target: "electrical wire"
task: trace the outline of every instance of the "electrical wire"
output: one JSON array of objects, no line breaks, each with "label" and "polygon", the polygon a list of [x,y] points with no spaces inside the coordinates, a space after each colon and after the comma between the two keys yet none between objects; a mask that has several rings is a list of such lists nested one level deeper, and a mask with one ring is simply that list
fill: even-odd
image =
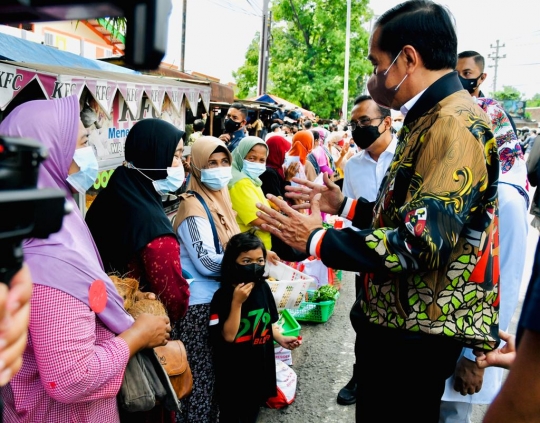
[{"label": "electrical wire", "polygon": [[256,0],[247,0],[248,3],[253,9],[256,13],[262,13],[262,8],[254,1]]},{"label": "electrical wire", "polygon": [[222,8],[227,9],[234,12],[241,13],[252,16],[258,17],[262,16],[253,13],[249,11],[242,8],[239,8],[234,5],[228,1],[222,2],[223,1],[213,0],[206,0],[209,2]]}]

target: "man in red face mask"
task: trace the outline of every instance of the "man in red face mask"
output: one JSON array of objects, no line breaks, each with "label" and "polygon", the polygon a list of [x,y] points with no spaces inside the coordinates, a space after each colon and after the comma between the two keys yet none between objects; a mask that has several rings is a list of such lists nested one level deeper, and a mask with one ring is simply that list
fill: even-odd
[{"label": "man in red face mask", "polygon": [[[457,42],[453,19],[446,8],[429,0],[411,0],[392,8],[377,19],[370,41],[368,57],[374,68],[368,87],[371,97],[381,106],[401,111],[405,118],[393,160],[383,181],[375,202],[344,197],[337,186],[326,179],[324,187],[305,181],[303,192],[289,196],[309,201],[312,215],[299,214],[277,198],[268,198],[282,209],[283,215],[261,205],[264,228],[295,248],[320,258],[328,267],[361,272],[362,289],[351,311],[351,321],[359,337],[356,347],[356,364],[359,368],[356,409],[356,421],[437,423],[445,379],[451,375],[463,346],[490,351],[498,345],[498,285],[499,277],[497,197],[499,168],[497,149],[489,118],[463,88],[456,72]],[[351,219],[354,227],[340,230],[322,228],[319,210]],[[367,216],[372,220],[369,229],[358,229]]]}]

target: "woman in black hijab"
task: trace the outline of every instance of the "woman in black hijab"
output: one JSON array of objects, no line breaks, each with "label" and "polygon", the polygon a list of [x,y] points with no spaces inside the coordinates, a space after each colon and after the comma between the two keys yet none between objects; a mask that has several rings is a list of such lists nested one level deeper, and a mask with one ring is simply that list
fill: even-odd
[{"label": "woman in black hijab", "polygon": [[162,205],[162,195],[176,191],[184,181],[184,173],[181,161],[184,133],[169,123],[158,119],[145,119],[135,124],[128,134],[125,145],[125,164],[115,170],[106,187],[99,193],[87,212],[86,220],[98,248],[106,271],[130,276],[140,280],[141,288],[155,293],[165,305],[171,321],[175,321],[184,316],[187,310],[189,295],[188,283],[182,275],[179,245],[176,235]]}]

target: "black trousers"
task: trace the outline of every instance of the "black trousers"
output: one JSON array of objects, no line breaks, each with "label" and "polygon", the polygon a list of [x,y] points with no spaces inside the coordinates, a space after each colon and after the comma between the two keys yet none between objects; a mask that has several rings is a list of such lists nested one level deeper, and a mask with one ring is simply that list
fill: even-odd
[{"label": "black trousers", "polygon": [[443,336],[426,335],[388,328],[355,319],[354,326],[357,333],[357,340],[355,346],[357,382],[356,422],[367,423],[397,423],[401,422],[428,423],[438,423],[440,403],[445,386],[445,381],[453,372],[463,345],[454,340]]},{"label": "black trousers", "polygon": [[227,404],[220,403],[219,423],[256,423],[260,410],[260,406],[251,404],[247,402],[241,407],[231,407]]}]

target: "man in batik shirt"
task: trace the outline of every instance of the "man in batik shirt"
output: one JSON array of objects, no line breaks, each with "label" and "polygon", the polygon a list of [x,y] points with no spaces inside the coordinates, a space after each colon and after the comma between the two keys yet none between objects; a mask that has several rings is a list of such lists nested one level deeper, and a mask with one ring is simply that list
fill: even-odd
[{"label": "man in batik shirt", "polygon": [[[446,379],[452,374],[463,346],[491,351],[498,343],[498,283],[499,277],[497,197],[499,165],[496,143],[489,118],[463,88],[456,72],[457,44],[454,21],[446,8],[429,0],[411,0],[394,7],[377,19],[370,41],[368,58],[374,67],[368,85],[370,96],[382,106],[401,111],[405,116],[394,158],[383,181],[375,204],[343,197],[337,188],[305,182],[306,189],[296,187],[292,197],[310,201],[312,215],[297,213],[277,198],[270,196],[270,201],[279,206],[284,214],[261,205],[264,228],[290,245],[318,257],[329,267],[363,272],[363,288],[351,312],[351,322],[362,342],[356,344],[356,364],[361,368],[358,380],[356,411],[358,422],[394,422],[437,423]],[[319,210],[349,218],[355,227],[338,230],[322,228]],[[373,216],[371,228],[360,230],[356,225],[365,214]]]}]

